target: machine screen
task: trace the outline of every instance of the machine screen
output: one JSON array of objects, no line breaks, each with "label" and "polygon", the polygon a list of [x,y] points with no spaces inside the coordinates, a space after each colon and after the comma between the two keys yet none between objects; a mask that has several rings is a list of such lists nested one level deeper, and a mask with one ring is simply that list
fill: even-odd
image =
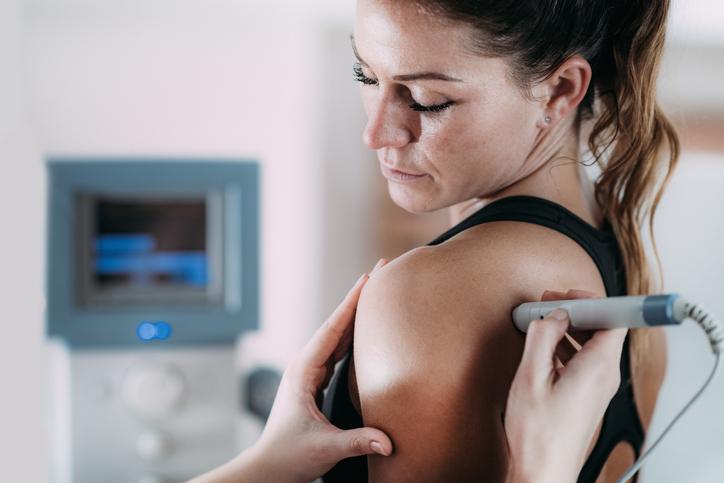
[{"label": "machine screen", "polygon": [[98,199],[95,205],[95,234],[93,242],[93,279],[97,288],[116,287],[134,287],[151,289],[162,287],[205,287],[208,279],[208,268],[206,234],[206,200],[190,201],[156,201],[108,200]]},{"label": "machine screen", "polygon": [[80,253],[78,270],[79,276],[80,304],[125,304],[221,303],[221,258],[222,244],[221,206],[213,192],[194,196],[171,197],[82,195],[79,202]]}]

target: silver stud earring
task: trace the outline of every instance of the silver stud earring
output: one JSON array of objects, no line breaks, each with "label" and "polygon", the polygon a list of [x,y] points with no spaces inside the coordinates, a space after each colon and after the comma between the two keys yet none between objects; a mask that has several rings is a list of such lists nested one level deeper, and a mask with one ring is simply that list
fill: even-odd
[{"label": "silver stud earring", "polygon": [[544,121],[546,124],[550,124],[552,119],[551,118],[550,116],[545,116]]}]

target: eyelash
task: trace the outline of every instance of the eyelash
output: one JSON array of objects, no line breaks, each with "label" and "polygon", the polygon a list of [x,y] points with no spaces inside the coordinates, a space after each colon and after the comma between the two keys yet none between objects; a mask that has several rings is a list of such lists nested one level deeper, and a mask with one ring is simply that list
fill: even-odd
[{"label": "eyelash", "polygon": [[[415,111],[419,112],[438,113],[447,109],[453,105],[455,101],[449,101],[442,104],[425,106],[416,102],[411,103],[409,107]],[[359,63],[355,63],[353,67],[354,76],[354,80],[368,86],[378,85],[378,81],[369,77],[365,76]]]}]

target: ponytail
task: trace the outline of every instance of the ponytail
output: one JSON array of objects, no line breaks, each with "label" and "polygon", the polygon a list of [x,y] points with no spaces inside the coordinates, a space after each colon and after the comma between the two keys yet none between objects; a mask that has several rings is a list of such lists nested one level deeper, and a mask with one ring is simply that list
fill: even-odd
[{"label": "ponytail", "polygon": [[[598,205],[611,224],[619,244],[626,270],[627,293],[631,295],[643,295],[663,290],[663,277],[660,259],[653,232],[654,218],[659,201],[678,162],[680,151],[680,142],[674,127],[659,107],[656,98],[656,82],[664,44],[666,20],[669,4],[669,0],[653,1],[643,0],[621,1],[623,11],[613,17],[621,19],[619,25],[611,29],[609,61],[613,68],[609,86],[602,85],[598,99],[604,109],[595,122],[587,144],[602,171],[596,182],[595,195]],[[656,259],[659,278],[655,286],[647,260],[640,228],[646,220]],[[640,354],[646,341],[642,331],[634,331],[632,342],[635,354]],[[613,146],[606,162],[602,160],[609,146]]]}]

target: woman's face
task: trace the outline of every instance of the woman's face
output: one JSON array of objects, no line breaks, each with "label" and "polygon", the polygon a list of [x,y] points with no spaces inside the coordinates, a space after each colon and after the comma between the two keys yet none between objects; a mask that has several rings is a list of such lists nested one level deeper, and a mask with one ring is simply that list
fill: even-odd
[{"label": "woman's face", "polygon": [[[526,167],[526,158],[533,148],[540,131],[540,120],[544,116],[541,104],[528,100],[508,78],[508,66],[503,59],[485,57],[471,52],[473,33],[468,26],[421,12],[415,2],[387,0],[358,0],[353,44],[358,60],[355,75],[361,83],[362,97],[368,120],[363,136],[366,145],[377,152],[381,170],[387,179],[390,196],[400,207],[415,213],[435,210],[477,197],[485,198],[507,187],[522,177]],[[418,175],[399,178],[391,169]]]}]

